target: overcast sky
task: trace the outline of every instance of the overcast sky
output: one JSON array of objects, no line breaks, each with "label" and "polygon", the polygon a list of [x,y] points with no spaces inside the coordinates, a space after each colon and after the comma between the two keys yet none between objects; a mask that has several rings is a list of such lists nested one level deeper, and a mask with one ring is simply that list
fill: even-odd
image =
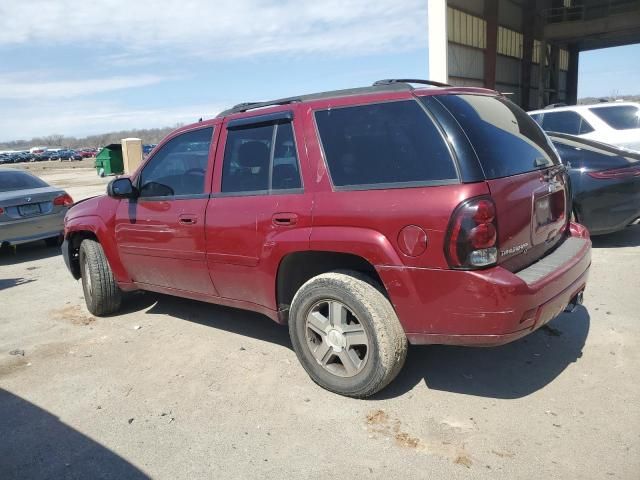
[{"label": "overcast sky", "polygon": [[[123,129],[173,125],[213,115],[231,104],[332,89],[366,85],[377,79],[392,77],[427,77],[426,0],[158,0],[150,1],[100,0],[0,0],[0,141],[57,133],[79,136]],[[605,95],[614,87],[622,93],[638,91],[638,68],[628,58],[620,67],[630,72],[602,82],[603,72],[610,72],[605,54],[592,66],[585,59],[585,75],[599,79],[591,84],[586,76],[580,94]],[[639,58],[637,47],[631,57]]]}]

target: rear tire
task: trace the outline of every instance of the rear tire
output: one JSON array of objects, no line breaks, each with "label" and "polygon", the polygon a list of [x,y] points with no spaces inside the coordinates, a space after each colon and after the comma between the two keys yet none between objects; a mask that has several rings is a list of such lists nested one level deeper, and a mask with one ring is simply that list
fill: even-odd
[{"label": "rear tire", "polygon": [[81,273],[81,277],[85,300],[88,309],[93,315],[100,316],[108,315],[115,312],[120,308],[122,297],[122,293],[115,280],[102,247],[96,240],[86,239],[81,242],[79,253],[79,257]]},{"label": "rear tire", "polygon": [[397,375],[405,362],[407,351],[407,338],[391,304],[382,291],[370,278],[353,271],[337,271],[319,275],[309,280],[298,290],[292,302],[289,318],[289,330],[292,343],[299,360],[313,381],[327,390],[350,397],[363,398],[374,394],[386,387]]}]

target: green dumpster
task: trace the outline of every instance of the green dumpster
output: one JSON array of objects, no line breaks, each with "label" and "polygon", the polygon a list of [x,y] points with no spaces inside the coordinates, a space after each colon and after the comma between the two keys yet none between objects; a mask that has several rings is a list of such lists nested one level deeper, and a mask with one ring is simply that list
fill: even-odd
[{"label": "green dumpster", "polygon": [[95,159],[95,165],[98,175],[102,177],[109,175],[118,175],[124,173],[124,167],[122,153],[122,144],[111,144],[104,147],[98,154]]}]

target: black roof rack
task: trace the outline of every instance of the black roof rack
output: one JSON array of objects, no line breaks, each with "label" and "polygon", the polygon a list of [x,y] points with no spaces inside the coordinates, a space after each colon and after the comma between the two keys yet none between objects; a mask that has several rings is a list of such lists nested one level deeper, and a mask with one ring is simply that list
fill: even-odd
[{"label": "black roof rack", "polygon": [[217,115],[217,117],[221,117],[235,113],[244,112],[250,110],[268,106],[280,105],[284,105],[292,103],[301,101],[301,97],[291,97],[269,101],[261,102],[246,102],[238,104],[229,109],[226,110]]},{"label": "black roof rack", "polygon": [[553,103],[546,106],[542,109],[551,109],[568,106],[566,103],[562,102],[557,102],[559,103]]},{"label": "black roof rack", "polygon": [[261,102],[247,102],[239,104],[218,114],[218,118],[233,114],[270,106],[291,104],[297,102],[316,100],[325,98],[340,97],[370,93],[374,93],[387,90],[395,91],[402,90],[413,89],[409,83],[422,83],[437,86],[449,86],[438,82],[432,82],[425,80],[398,80],[390,79],[376,82],[371,87],[362,87],[309,94]]},{"label": "black roof rack", "polygon": [[410,84],[412,83],[417,84],[421,84],[439,87],[449,87],[452,85],[444,83],[435,81],[420,79],[385,79],[374,82],[373,86],[380,86],[401,83],[406,84]]}]

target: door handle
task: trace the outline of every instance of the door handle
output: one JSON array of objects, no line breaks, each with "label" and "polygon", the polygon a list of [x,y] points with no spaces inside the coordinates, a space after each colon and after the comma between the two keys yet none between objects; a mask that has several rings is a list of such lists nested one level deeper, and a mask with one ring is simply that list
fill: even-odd
[{"label": "door handle", "polygon": [[179,216],[179,224],[184,225],[193,225],[197,223],[197,217],[193,215],[183,214]]},{"label": "door handle", "polygon": [[272,223],[277,226],[292,226],[296,224],[298,220],[298,216],[293,213],[277,213],[272,216]]}]

